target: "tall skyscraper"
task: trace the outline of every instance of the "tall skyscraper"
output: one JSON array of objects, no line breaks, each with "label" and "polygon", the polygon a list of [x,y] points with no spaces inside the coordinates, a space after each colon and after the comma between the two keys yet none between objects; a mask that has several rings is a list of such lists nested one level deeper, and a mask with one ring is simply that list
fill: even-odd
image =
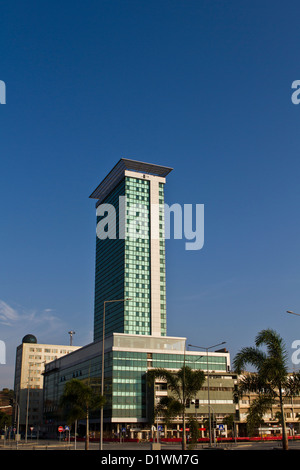
[{"label": "tall skyscraper", "polygon": [[[97,224],[102,232],[97,231],[96,248],[95,296],[94,317],[94,340],[102,339],[104,301],[121,300],[106,304],[105,319],[105,337],[115,333],[166,336],[166,288],[165,265],[164,214],[164,186],[166,179],[172,168],[122,158],[92,193],[90,198],[97,199]],[[127,297],[130,301],[121,301]],[[103,232],[104,226],[107,232]]]},{"label": "tall skyscraper", "polygon": [[[154,407],[168,392],[166,383],[160,381],[150,390],[147,384],[147,372],[154,368],[164,368],[175,372],[186,364],[193,369],[214,371],[210,377],[212,388],[211,397],[215,415],[235,415],[235,405],[232,398],[236,377],[228,373],[230,366],[230,354],[224,350],[203,355],[197,351],[186,351],[187,338],[166,336],[166,295],[165,240],[168,236],[169,210],[164,211],[164,185],[171,168],[125,159],[121,159],[89,197],[96,199],[97,219],[94,325],[94,342],[74,352],[45,365],[44,380],[44,406],[47,432],[57,432],[57,426],[62,423],[62,417],[59,413],[59,400],[68,381],[75,377],[86,380],[99,391],[100,385],[106,400],[103,412],[104,428],[111,435],[117,433],[120,438],[124,429],[133,437],[148,438],[153,423],[152,419]],[[208,416],[211,408],[207,403],[207,391],[204,387],[189,405],[189,416],[194,416],[201,411]],[[97,433],[101,426],[99,410],[95,410],[90,417],[90,425]],[[177,416],[171,426],[171,432],[175,431],[179,438],[183,419]],[[105,337],[103,342],[103,317],[105,303]],[[160,424],[166,424],[160,416]]]}]

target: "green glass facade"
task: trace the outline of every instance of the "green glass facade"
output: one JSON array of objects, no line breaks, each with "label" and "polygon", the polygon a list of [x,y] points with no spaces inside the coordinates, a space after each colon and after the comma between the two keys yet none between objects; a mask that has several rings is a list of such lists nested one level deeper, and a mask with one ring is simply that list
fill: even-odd
[{"label": "green glass facade", "polygon": [[[150,181],[146,179],[136,178],[126,176],[101,203],[112,204],[116,211],[116,239],[101,239],[97,236],[96,243],[95,303],[94,318],[94,341],[102,339],[102,333],[104,301],[129,298],[130,301],[106,304],[105,317],[105,335],[109,336],[114,332],[143,335],[151,335],[151,264],[150,221],[151,210],[150,203]],[[160,271],[160,299],[161,335],[166,335],[166,290],[165,267],[164,217],[163,210],[160,210],[159,237],[160,251],[159,255]],[[125,209],[126,225],[127,230],[124,239],[120,238],[120,214],[119,200],[120,196],[125,196],[126,205]],[[163,208],[164,200],[164,185],[160,182],[159,191],[159,203]],[[102,218],[97,217],[97,224]]]},{"label": "green glass facade", "polygon": [[[123,337],[114,335],[107,339],[108,347],[105,353],[104,384],[104,392],[106,400],[104,411],[104,418],[106,422],[125,422],[135,421],[146,422],[149,418],[149,403],[146,379],[148,369],[162,368],[176,371],[185,364],[193,369],[200,369],[206,372],[208,359],[209,370],[226,374],[228,367],[228,359],[226,355],[216,354],[201,357],[192,353],[179,353],[155,352],[147,352],[154,346],[149,337],[145,341],[145,349],[136,349],[135,339],[131,336],[132,340],[132,351],[120,348],[120,344],[127,340]],[[62,411],[59,407],[59,398],[62,394],[65,384],[73,378],[84,380],[100,392],[101,376],[101,341],[82,349],[89,352],[89,347],[93,348],[92,354],[89,353],[87,358],[82,357],[76,365],[72,359],[81,354],[80,350],[68,355],[69,362],[64,365],[60,361],[60,367],[56,368],[56,361],[47,367],[44,386],[44,408],[45,416],[48,421],[59,422],[62,418]],[[217,379],[212,372],[211,383],[212,399],[224,398],[224,389],[221,393],[218,388],[227,386],[228,392],[225,398],[229,398],[227,407],[229,411],[233,408],[232,395],[233,383],[229,380]],[[198,398],[204,405],[207,401],[206,383],[199,393]],[[91,412],[91,422],[99,423],[99,410]]]},{"label": "green glass facade", "polygon": [[147,361],[147,354],[142,352],[120,351],[113,352],[113,370],[112,403],[111,418],[146,418],[147,411],[146,408],[146,383]]},{"label": "green glass facade", "polygon": [[[124,280],[125,258],[125,240],[118,237],[114,239],[109,238],[103,239],[96,237],[96,256],[95,279],[94,323],[94,341],[102,339],[103,319],[104,301],[124,298]],[[105,326],[106,337],[114,332],[124,332],[124,306],[122,302],[117,302],[106,305]],[[116,234],[119,230],[119,197],[125,195],[125,180],[122,180],[117,186],[107,197],[104,202],[111,205],[115,208],[116,216]],[[101,218],[97,217],[97,225]]]},{"label": "green glass facade", "polygon": [[[124,333],[131,334],[140,334],[147,335],[151,334],[151,311],[150,294],[151,290],[150,273],[150,199],[149,181],[130,177],[125,177],[126,197],[126,205],[127,231],[125,243],[125,268],[124,272],[125,292],[125,297],[133,299],[126,303],[124,315],[125,319]],[[142,229],[141,237],[137,236]],[[141,228],[136,222],[141,222]]]},{"label": "green glass facade", "polygon": [[209,356],[208,358],[204,357],[204,356],[198,359],[193,356],[186,355],[184,359],[184,354],[182,354],[153,353],[152,358],[152,368],[179,369],[184,366],[184,360],[186,366],[193,369],[206,370],[208,360],[208,366],[209,370],[227,371],[227,361],[225,356]]}]

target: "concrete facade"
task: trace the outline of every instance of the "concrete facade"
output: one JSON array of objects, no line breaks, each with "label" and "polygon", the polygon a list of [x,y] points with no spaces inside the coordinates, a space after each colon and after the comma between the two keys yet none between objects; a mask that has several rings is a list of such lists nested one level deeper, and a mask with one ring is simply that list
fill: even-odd
[{"label": "concrete facade", "polygon": [[[16,356],[14,386],[15,398],[16,404],[14,408],[14,424],[18,427],[20,431],[25,431],[25,426],[34,427],[36,432],[37,428],[42,426],[43,422],[43,393],[44,379],[43,377],[45,365],[54,360],[80,348],[75,346],[48,344],[40,344],[36,342],[24,342],[16,348]],[[32,341],[33,336],[29,335]]]}]

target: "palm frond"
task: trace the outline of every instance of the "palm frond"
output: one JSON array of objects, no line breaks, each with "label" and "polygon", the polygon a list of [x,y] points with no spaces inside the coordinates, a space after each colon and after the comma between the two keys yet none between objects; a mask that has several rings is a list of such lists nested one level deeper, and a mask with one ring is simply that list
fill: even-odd
[{"label": "palm frond", "polygon": [[147,382],[149,386],[153,386],[156,379],[158,379],[166,381],[168,389],[172,392],[176,399],[182,403],[184,403],[185,400],[190,399],[195,396],[198,391],[199,391],[205,380],[205,375],[203,371],[199,370],[194,370],[187,366],[183,366],[183,367],[176,372],[177,373],[161,368],[153,369],[148,371],[147,376]]},{"label": "palm frond", "polygon": [[257,347],[264,345],[268,346],[267,347],[269,356],[281,358],[282,362],[286,364],[288,356],[286,349],[285,344],[282,338],[275,330],[271,329],[265,329],[258,333],[255,342]]},{"label": "palm frond", "polygon": [[163,416],[165,419],[166,424],[169,424],[172,419],[173,418],[183,413],[184,409],[184,406],[177,400],[171,397],[165,396],[167,397],[162,397],[160,401],[155,408],[155,415],[158,416]]},{"label": "palm frond", "polygon": [[300,372],[296,372],[287,377],[286,381],[283,384],[286,396],[299,396],[300,392]]},{"label": "palm frond", "polygon": [[243,347],[241,351],[237,353],[233,361],[233,365],[234,369],[237,373],[241,373],[242,371],[246,369],[246,365],[249,364],[253,366],[258,370],[266,358],[266,354],[257,348],[251,347]]},{"label": "palm frond", "polygon": [[251,393],[256,393],[258,394],[263,393],[269,397],[275,397],[273,388],[257,373],[247,373],[240,378],[238,387],[237,392],[238,397],[240,397],[244,394]]}]

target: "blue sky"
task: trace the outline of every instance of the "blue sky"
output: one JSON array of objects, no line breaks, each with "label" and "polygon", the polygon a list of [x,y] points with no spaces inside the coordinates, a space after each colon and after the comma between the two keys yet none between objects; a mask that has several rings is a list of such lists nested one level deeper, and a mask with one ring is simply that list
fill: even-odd
[{"label": "blue sky", "polygon": [[188,343],[207,347],[224,340],[232,358],[241,347],[252,345],[257,332],[264,328],[274,328],[286,341],[290,357],[292,341],[300,339],[300,318],[284,313],[289,309],[300,313],[299,134],[300,108],[291,102],[291,83],[299,78],[299,3],[295,1],[173,0],[41,2],[17,0],[0,5],[1,78],[6,84],[6,105],[0,105],[0,201],[1,215],[0,250],[0,338],[7,346],[7,365],[0,365],[0,388],[13,385],[15,350],[25,334],[34,333],[40,342],[68,344],[70,329],[75,329],[74,344],[83,345],[92,342],[96,219],[94,201],[88,197],[113,165],[122,157],[171,166],[175,170],[169,175],[166,190],[166,203],[205,204],[205,242],[202,251],[186,251],[183,240],[167,240],[167,298],[168,336],[187,336]]}]

